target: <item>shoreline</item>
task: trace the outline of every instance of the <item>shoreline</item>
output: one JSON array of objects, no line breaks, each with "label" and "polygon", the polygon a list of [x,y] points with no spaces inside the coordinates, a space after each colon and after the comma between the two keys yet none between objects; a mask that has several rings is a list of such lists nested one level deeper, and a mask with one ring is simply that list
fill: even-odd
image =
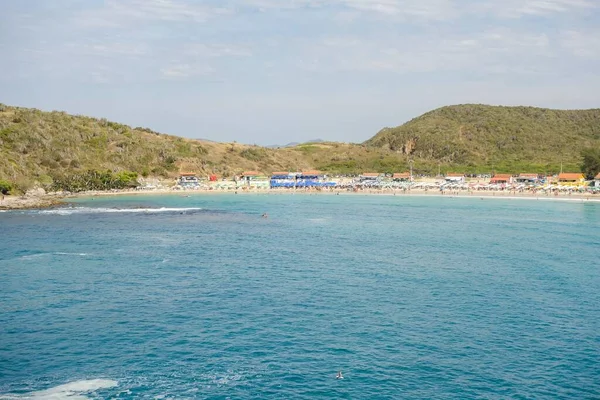
[{"label": "shoreline", "polygon": [[170,195],[174,196],[209,195],[235,194],[240,195],[312,195],[377,196],[422,197],[433,197],[487,199],[522,200],[553,201],[582,202],[600,203],[600,195],[592,195],[588,193],[574,193],[570,194],[562,193],[558,195],[541,193],[526,193],[507,191],[456,191],[443,193],[438,190],[412,189],[405,191],[400,189],[394,190],[381,190],[371,189],[355,191],[341,190],[303,190],[275,189],[231,190],[199,189],[182,190],[162,189],[148,190],[100,191],[92,191],[70,194],[53,194],[30,196],[6,196],[0,203],[0,211],[36,209],[48,208],[68,204],[70,199],[101,197],[151,195],[163,196]]},{"label": "shoreline", "polygon": [[64,204],[64,200],[65,196],[52,194],[50,195],[22,196],[5,196],[0,201],[0,212],[4,211],[48,208]]}]

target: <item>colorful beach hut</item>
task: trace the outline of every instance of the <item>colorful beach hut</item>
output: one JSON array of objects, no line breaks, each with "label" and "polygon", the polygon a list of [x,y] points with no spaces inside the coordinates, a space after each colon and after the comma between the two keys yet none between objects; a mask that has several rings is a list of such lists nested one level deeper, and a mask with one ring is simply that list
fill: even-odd
[{"label": "colorful beach hut", "polygon": [[490,180],[490,184],[509,184],[513,183],[513,179],[512,175],[508,174],[498,174],[494,175]]},{"label": "colorful beach hut", "polygon": [[558,176],[558,181],[559,185],[570,186],[575,186],[582,185],[585,183],[585,179],[583,174],[581,173],[560,173]]},{"label": "colorful beach hut", "polygon": [[364,172],[366,173],[362,173],[359,178],[361,182],[375,181],[379,181],[380,179],[381,174],[376,172]]},{"label": "colorful beach hut", "polygon": [[411,177],[410,172],[405,172],[403,173],[394,173],[392,177],[392,180],[395,182],[406,182],[411,181]]}]

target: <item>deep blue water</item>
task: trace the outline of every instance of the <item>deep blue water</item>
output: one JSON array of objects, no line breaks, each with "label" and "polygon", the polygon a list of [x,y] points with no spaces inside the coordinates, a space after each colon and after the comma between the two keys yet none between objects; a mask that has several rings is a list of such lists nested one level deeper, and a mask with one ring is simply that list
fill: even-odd
[{"label": "deep blue water", "polygon": [[[70,209],[0,213],[0,393],[6,396],[60,398],[75,394],[92,398],[199,398],[474,399],[600,399],[600,203],[387,196],[231,195],[194,195],[190,196],[138,196],[81,200]],[[335,380],[337,370],[343,370],[345,380]]]}]

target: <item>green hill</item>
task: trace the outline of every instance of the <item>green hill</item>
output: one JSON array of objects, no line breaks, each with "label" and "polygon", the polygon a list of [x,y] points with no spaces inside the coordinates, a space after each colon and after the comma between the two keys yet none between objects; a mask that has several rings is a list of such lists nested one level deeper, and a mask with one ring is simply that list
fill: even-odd
[{"label": "green hill", "polygon": [[12,107],[0,104],[0,180],[7,180],[23,190],[35,183],[48,185],[58,177],[81,173],[88,170],[133,171],[142,176],[173,177],[180,172],[195,172],[199,174],[214,174],[229,176],[248,170],[270,171],[274,169],[297,168],[309,168],[299,153],[291,154],[285,150],[277,150],[232,143],[220,143],[182,138],[158,133],[146,128],[135,128],[102,119],[70,115],[63,112],[45,112],[35,109]]},{"label": "green hill", "polygon": [[[91,180],[102,181],[118,178],[127,181],[131,175],[125,172],[132,171],[141,176],[175,178],[179,172],[194,172],[200,175],[216,174],[225,177],[230,177],[246,170],[256,170],[265,173],[284,170],[291,171],[318,169],[332,173],[359,173],[366,170],[373,171],[391,172],[408,168],[406,160],[390,150],[345,143],[317,142],[282,148],[269,148],[233,143],[219,143],[206,140],[188,139],[159,133],[147,128],[136,128],[102,119],[72,115],[57,111],[49,112],[0,104],[0,181],[7,181],[22,192],[34,185],[51,186],[53,182],[62,182],[66,178],[77,176],[79,180]],[[112,177],[106,174],[107,170],[113,173]]]},{"label": "green hill", "polygon": [[364,143],[373,147],[386,148],[412,158],[418,163],[429,163],[437,159],[442,165],[453,165],[468,171],[495,170],[499,172],[518,172],[522,171],[541,172],[556,171],[562,162],[564,170],[579,171],[582,149],[592,147],[600,147],[600,109],[582,110],[557,110],[529,107],[511,107],[468,104],[444,107],[434,110],[395,128],[386,128]]},{"label": "green hill", "polygon": [[600,148],[600,110],[564,111],[524,107],[497,107],[478,105],[451,106],[437,109],[396,128],[386,128],[363,144],[323,142],[306,143],[284,148],[267,148],[236,143],[222,143],[184,138],[157,133],[147,128],[135,128],[102,119],[0,105],[0,179],[23,191],[34,185],[50,186],[75,176],[80,180],[105,181],[117,178],[124,186],[136,175],[171,179],[181,172],[194,172],[201,175],[215,174],[228,178],[245,170],[256,170],[266,173],[283,170],[290,171],[316,169],[330,173],[356,174],[367,171],[378,172],[399,172],[407,170],[411,159],[416,173],[458,172],[478,173],[503,172],[558,172],[562,162],[564,171],[580,171],[581,151],[586,148]]}]

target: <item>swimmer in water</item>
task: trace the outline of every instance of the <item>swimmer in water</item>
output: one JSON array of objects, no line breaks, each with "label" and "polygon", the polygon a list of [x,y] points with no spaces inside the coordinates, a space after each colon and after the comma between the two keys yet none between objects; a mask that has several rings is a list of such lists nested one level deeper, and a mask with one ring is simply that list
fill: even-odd
[{"label": "swimmer in water", "polygon": [[263,213],[262,216],[262,218],[268,218],[268,217],[267,213]]},{"label": "swimmer in water", "polygon": [[336,376],[336,379],[344,379],[343,374],[342,376],[342,371],[339,371]]}]

